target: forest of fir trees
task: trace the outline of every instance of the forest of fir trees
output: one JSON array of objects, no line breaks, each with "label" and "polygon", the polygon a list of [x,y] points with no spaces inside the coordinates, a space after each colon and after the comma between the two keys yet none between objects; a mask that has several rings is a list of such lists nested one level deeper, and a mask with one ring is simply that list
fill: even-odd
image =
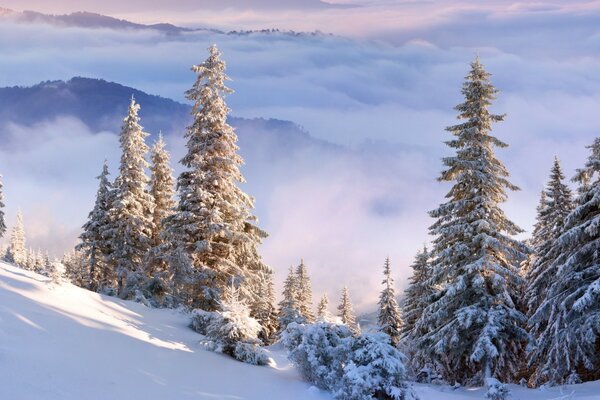
[{"label": "forest of fir trees", "polygon": [[[376,328],[363,332],[355,314],[347,286],[340,289],[337,310],[331,314],[328,294],[323,294],[315,309],[309,270],[303,259],[288,271],[280,301],[276,306],[273,270],[262,261],[258,248],[268,234],[259,228],[253,212],[255,200],[240,189],[243,179],[236,133],[226,120],[230,111],[224,100],[231,91],[219,49],[213,45],[205,62],[192,67],[197,79],[185,95],[193,103],[192,122],[185,133],[187,153],[180,161],[184,171],[175,179],[162,134],[149,149],[138,115],[140,107],[132,97],[119,137],[121,157],[117,175],[112,181],[106,161],[101,169],[95,203],[75,249],[63,257],[64,276],[76,285],[97,292],[142,302],[152,307],[182,307],[192,313],[191,327],[203,335],[207,348],[253,364],[263,365],[271,363],[263,347],[281,341],[303,377],[340,399],[417,399],[408,381],[487,387],[486,399],[501,400],[510,395],[505,383],[519,383],[531,386],[568,384],[600,379],[600,137],[589,146],[589,158],[572,180],[577,186],[574,192],[568,185],[558,157],[553,160],[547,185],[541,192],[535,227],[529,240],[515,238],[523,231],[505,215],[501,207],[511,191],[520,189],[510,182],[508,170],[494,152],[508,146],[492,134],[492,127],[506,118],[489,110],[498,93],[478,57],[473,61],[462,88],[463,102],[456,106],[459,123],[446,129],[451,136],[445,143],[453,154],[442,159],[444,168],[437,180],[450,186],[443,203],[429,213],[435,222],[430,226],[431,245],[418,251],[411,266],[412,274],[399,305],[389,258],[384,260]],[[23,217],[19,212],[3,259],[22,267],[58,279],[57,264],[40,252],[26,250]],[[0,237],[6,233],[1,188],[0,182]]]}]

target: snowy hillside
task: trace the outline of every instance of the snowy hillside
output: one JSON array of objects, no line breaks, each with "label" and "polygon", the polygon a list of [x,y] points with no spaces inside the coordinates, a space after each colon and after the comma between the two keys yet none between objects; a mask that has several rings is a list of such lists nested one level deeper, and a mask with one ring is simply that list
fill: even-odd
[{"label": "snowy hillside", "polygon": [[[199,335],[189,329],[187,315],[175,311],[148,309],[142,305],[96,294],[65,283],[52,284],[45,277],[4,264],[0,264],[0,399],[25,400],[134,398],[158,399],[330,399],[328,395],[302,382],[279,348],[270,351],[277,364],[276,368],[250,366],[204,350],[199,342]],[[600,383],[595,383],[543,390],[530,390],[513,386],[513,399],[541,400],[560,399],[600,399]],[[447,387],[431,387],[416,385],[421,400],[456,399],[483,399],[483,390],[453,390]]]},{"label": "snowy hillside", "polygon": [[188,317],[173,310],[153,310],[138,304],[105,297],[68,284],[52,285],[45,277],[1,263],[0,268],[0,385],[0,399],[89,399],[116,399],[120,398],[145,399],[324,399],[329,397],[312,390],[278,354],[274,354],[280,366],[273,368],[251,366],[202,349],[198,335],[187,327]]}]

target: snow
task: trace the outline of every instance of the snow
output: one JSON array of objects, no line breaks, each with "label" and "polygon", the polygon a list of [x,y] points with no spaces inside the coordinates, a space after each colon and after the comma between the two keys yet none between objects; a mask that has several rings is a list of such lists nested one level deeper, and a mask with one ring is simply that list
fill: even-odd
[{"label": "snow", "polygon": [[[330,395],[303,381],[288,361],[280,344],[269,348],[270,356],[276,361],[276,367],[259,367],[245,364],[204,349],[197,333],[188,328],[189,315],[175,310],[151,309],[139,304],[97,294],[66,283],[54,284],[45,277],[0,262],[0,399],[17,400],[45,400],[143,398],[147,400],[162,399],[269,399],[304,400],[331,399]],[[509,384],[513,400],[600,400],[600,382],[533,390]],[[414,385],[421,400],[458,400],[483,399],[485,389],[452,389],[448,386]]]},{"label": "snow", "polygon": [[188,328],[189,318],[186,314],[173,310],[150,309],[140,304],[104,296],[64,283],[53,286],[48,279],[37,274],[0,263],[0,382],[0,399],[23,400],[113,399],[126,398],[153,400],[151,399],[331,399],[326,393],[312,389],[287,362],[282,350],[273,356],[278,366],[274,368],[251,366],[203,349],[199,335]]}]

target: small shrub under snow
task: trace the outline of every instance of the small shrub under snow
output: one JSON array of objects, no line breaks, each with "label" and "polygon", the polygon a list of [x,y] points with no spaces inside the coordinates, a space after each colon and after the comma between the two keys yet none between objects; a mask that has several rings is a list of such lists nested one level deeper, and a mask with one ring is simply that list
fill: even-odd
[{"label": "small shrub under snow", "polygon": [[417,396],[405,381],[407,376],[402,353],[391,345],[389,337],[384,334],[367,334],[355,337],[346,326],[323,322],[309,325],[304,325],[293,323],[289,325],[283,335],[283,344],[289,352],[289,357],[304,378],[322,389],[331,391],[336,399],[353,400],[417,400]]},{"label": "small shrub under snow", "polygon": [[261,342],[258,336],[261,330],[261,326],[256,319],[251,317],[249,307],[238,298],[237,290],[233,288],[226,294],[221,311],[209,312],[201,310],[194,310],[191,323],[193,329],[206,337],[205,345],[210,350],[228,355],[240,361],[256,365],[268,365],[273,363],[272,359],[268,356],[266,351],[260,346]]}]

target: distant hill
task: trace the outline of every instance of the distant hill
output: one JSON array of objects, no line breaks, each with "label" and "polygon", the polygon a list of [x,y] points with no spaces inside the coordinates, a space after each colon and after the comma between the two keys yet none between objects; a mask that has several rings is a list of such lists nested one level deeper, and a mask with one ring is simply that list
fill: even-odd
[{"label": "distant hill", "polygon": [[[161,130],[166,135],[173,134],[182,135],[191,119],[190,106],[167,98],[149,94],[136,89],[100,79],[78,77],[65,81],[48,81],[29,87],[20,86],[0,88],[0,126],[10,122],[28,126],[63,116],[73,116],[85,123],[93,132],[106,131],[118,132],[132,94],[141,105],[140,115],[142,124],[146,130],[154,136]],[[296,150],[308,147],[316,147],[327,150],[338,149],[335,145],[314,138],[293,122],[273,119],[250,119],[231,117],[229,122],[236,128],[246,153],[270,157],[275,153],[281,153],[280,149]]]},{"label": "distant hill", "polygon": [[40,22],[68,26],[72,26],[92,28],[129,29],[151,29],[160,31],[167,34],[179,34],[183,32],[192,31],[192,29],[185,28],[166,23],[153,24],[149,25],[140,24],[95,13],[85,12],[76,12],[64,15],[50,15],[32,11],[22,11],[24,12],[12,14],[21,22]]}]

